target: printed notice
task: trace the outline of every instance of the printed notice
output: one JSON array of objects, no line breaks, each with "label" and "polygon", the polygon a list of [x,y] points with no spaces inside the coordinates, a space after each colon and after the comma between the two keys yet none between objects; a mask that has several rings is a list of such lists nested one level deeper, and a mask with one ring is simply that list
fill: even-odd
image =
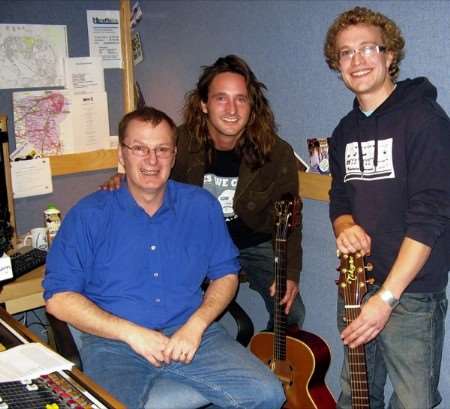
[{"label": "printed notice", "polygon": [[120,14],[118,10],[87,10],[87,20],[90,52],[90,56],[100,56],[103,61],[103,66],[105,69],[110,68],[122,68],[121,42],[120,29]]},{"label": "printed notice", "polygon": [[66,83],[66,88],[73,90],[74,94],[77,94],[91,92],[101,92],[105,91],[103,64],[100,57],[78,57],[76,58],[65,58],[64,63]]},{"label": "printed notice", "polygon": [[73,100],[72,120],[74,129],[77,129],[76,136],[73,141],[73,147],[75,152],[84,152],[109,148],[109,123],[107,105],[107,93],[98,93],[74,95]]},{"label": "printed notice", "polygon": [[13,197],[16,199],[27,197],[52,193],[53,189],[50,166],[50,162],[48,158],[37,158],[35,159],[11,162]]}]

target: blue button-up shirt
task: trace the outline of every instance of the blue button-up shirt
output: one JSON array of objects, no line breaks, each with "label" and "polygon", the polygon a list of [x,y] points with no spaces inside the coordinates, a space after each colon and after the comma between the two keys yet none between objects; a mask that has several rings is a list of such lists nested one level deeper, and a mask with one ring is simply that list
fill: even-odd
[{"label": "blue button-up shirt", "polygon": [[69,291],[80,293],[108,312],[148,328],[160,329],[183,324],[202,303],[201,284],[205,277],[214,280],[239,271],[238,252],[228,234],[220,205],[215,198],[203,189],[169,180],[161,208],[151,217],[138,205],[129,192],[125,182],[117,192],[98,191],[80,201],[66,216],[47,256],[44,299],[48,299],[55,293]]}]

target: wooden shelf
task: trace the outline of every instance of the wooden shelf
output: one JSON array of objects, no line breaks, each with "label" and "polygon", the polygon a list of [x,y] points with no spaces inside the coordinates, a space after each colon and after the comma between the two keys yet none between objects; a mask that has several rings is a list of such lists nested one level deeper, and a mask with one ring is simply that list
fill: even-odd
[{"label": "wooden shelf", "polygon": [[299,172],[300,193],[301,199],[310,199],[322,201],[329,202],[329,197],[328,193],[330,189],[331,185],[331,176],[327,175],[323,175],[315,173],[311,173]]},{"label": "wooden shelf", "polygon": [[[117,160],[117,149],[110,149],[108,150],[101,150],[83,153],[54,156],[50,156],[51,170],[53,176],[108,169],[116,168],[118,163]],[[311,173],[299,172],[300,194],[302,198],[329,202],[328,194],[331,184],[331,177],[328,175],[323,175],[315,173]]]},{"label": "wooden shelf", "polygon": [[82,153],[53,156],[48,157],[50,160],[52,176],[56,176],[84,172],[115,168],[116,168],[118,163],[117,158],[117,149],[108,149]]}]

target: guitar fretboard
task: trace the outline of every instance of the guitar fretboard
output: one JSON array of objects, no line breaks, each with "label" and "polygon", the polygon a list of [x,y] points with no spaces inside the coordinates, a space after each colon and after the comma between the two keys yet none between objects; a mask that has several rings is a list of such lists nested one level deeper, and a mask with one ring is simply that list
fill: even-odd
[{"label": "guitar fretboard", "polygon": [[284,239],[277,238],[275,242],[275,256],[274,263],[276,283],[275,305],[274,310],[274,332],[275,336],[274,351],[274,356],[276,360],[282,361],[286,360],[286,334],[287,320],[286,315],[284,312],[284,306],[280,305],[280,303],[286,291],[286,273],[287,261],[286,256],[287,252],[286,245],[286,240]]},{"label": "guitar fretboard", "polygon": [[[369,409],[368,385],[365,353],[364,346],[362,345],[355,348],[346,348],[348,356],[348,360],[352,395],[352,409]],[[349,307],[345,307],[345,316],[347,325],[349,325],[359,314],[361,310],[359,306],[356,309],[354,305],[345,304]],[[345,294],[344,290],[344,298],[346,298]]]}]

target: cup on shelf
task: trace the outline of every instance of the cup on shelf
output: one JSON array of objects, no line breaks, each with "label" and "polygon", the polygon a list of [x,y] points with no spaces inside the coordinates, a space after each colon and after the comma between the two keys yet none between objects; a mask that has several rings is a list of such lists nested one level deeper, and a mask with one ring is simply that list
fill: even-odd
[{"label": "cup on shelf", "polygon": [[47,228],[43,227],[38,227],[40,228],[35,228],[31,229],[30,234],[25,237],[23,241],[24,245],[29,245],[30,240],[31,241],[31,245],[33,248],[37,248],[41,250],[48,250],[47,232]]}]

